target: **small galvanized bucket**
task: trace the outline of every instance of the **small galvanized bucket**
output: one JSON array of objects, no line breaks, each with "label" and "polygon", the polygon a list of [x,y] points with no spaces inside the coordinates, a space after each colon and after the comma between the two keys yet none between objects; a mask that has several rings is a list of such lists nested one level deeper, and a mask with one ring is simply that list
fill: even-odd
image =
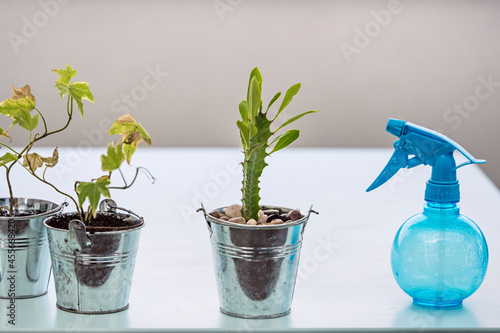
[{"label": "small galvanized bucket", "polygon": [[[290,311],[294,290],[304,230],[310,215],[313,211],[312,206],[307,215],[296,221],[274,225],[252,225],[238,224],[220,220],[208,214],[202,206],[210,234],[221,312],[236,317],[257,319],[272,318],[287,315]],[[262,209],[279,209],[285,214],[292,209],[274,206],[266,206]]]},{"label": "small galvanized bucket", "polygon": [[[20,299],[40,296],[47,293],[51,267],[47,242],[47,234],[43,225],[43,220],[49,216],[61,212],[66,204],[58,205],[52,202],[37,199],[25,198],[14,198],[14,206],[17,216],[11,217],[0,217],[0,298]],[[0,206],[3,211],[9,211],[10,198],[0,198]]]},{"label": "small galvanized bucket", "polygon": [[[48,236],[53,268],[54,280],[56,289],[57,307],[66,311],[84,314],[102,314],[118,312],[127,309],[140,233],[140,229],[144,226],[143,218],[128,210],[116,206],[115,202],[108,199],[101,202],[99,215],[113,215],[118,214],[123,216],[127,225],[116,231],[99,231],[98,227],[86,227],[84,223],[77,219],[78,215],[70,221],[68,226],[69,230],[57,228],[51,225],[51,218],[47,219],[44,223],[48,229]],[[117,213],[116,210],[126,211],[128,214]]]}]

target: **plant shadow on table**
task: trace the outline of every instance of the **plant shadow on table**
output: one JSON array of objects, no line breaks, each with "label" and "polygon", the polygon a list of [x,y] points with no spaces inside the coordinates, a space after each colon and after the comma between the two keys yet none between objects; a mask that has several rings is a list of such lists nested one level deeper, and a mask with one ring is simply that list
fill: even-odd
[{"label": "plant shadow on table", "polygon": [[55,327],[64,328],[64,332],[81,332],[92,327],[94,329],[99,328],[103,331],[113,328],[113,330],[120,331],[121,329],[125,329],[129,327],[129,309],[126,310],[109,314],[102,314],[92,315],[71,313],[57,308]]},{"label": "plant shadow on table", "polygon": [[290,315],[269,319],[247,319],[234,317],[220,313],[219,316],[219,326],[229,331],[233,332],[252,332],[260,330],[275,330],[279,332],[283,331],[291,326]]},{"label": "plant shadow on table", "polygon": [[449,308],[434,308],[421,306],[413,304],[410,304],[401,310],[397,315],[393,326],[400,328],[418,328],[422,329],[444,327],[453,327],[460,328],[477,327],[477,319],[471,311],[467,309],[467,306],[461,306]]}]

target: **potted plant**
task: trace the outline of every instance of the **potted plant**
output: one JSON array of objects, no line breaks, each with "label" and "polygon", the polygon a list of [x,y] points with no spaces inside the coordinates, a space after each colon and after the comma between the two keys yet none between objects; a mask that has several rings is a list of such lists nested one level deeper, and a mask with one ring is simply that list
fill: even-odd
[{"label": "potted plant", "polygon": [[[50,262],[47,241],[47,234],[42,223],[45,218],[61,211],[66,204],[58,205],[50,201],[31,198],[14,197],[12,174],[13,166],[20,165],[29,173],[45,183],[45,171],[58,163],[58,151],[55,147],[52,157],[44,157],[32,151],[35,144],[44,139],[66,129],[73,118],[73,107],[75,102],[83,117],[83,98],[93,102],[93,97],[86,82],[70,82],[70,78],[77,74],[68,64],[65,69],[59,69],[55,70],[61,77],[56,83],[56,87],[60,92],[65,91],[68,96],[66,106],[66,122],[61,128],[49,131],[49,127],[43,114],[36,106],[36,100],[29,85],[19,88],[12,86],[13,96],[0,103],[0,114],[8,118],[12,122],[6,130],[0,127],[0,138],[13,140],[9,133],[12,128],[16,127],[26,130],[28,139],[23,148],[17,149],[4,142],[0,142],[0,148],[8,150],[0,156],[0,167],[5,168],[5,178],[9,196],[0,198],[0,243],[9,244],[0,248],[0,272],[5,273],[5,278],[0,277],[0,298],[11,298],[9,299],[36,297],[46,293],[50,274]],[[43,168],[44,172],[42,177],[37,176],[34,171],[38,168]],[[36,132],[41,119],[43,125],[42,134]],[[19,141],[15,141],[15,145],[19,145]]]},{"label": "potted plant", "polygon": [[298,119],[317,110],[307,111],[291,118],[272,131],[271,127],[280,114],[288,105],[301,88],[300,83],[294,85],[287,90],[278,110],[272,119],[268,119],[269,109],[281,96],[281,92],[277,93],[264,111],[261,98],[262,80],[261,74],[257,67],[251,71],[246,100],[239,103],[239,111],[242,119],[237,121],[245,158],[242,163],[243,173],[241,205],[235,204],[208,212],[202,207],[210,234],[215,267],[221,312],[233,316],[247,318],[272,318],[289,314],[295,284],[303,232],[311,212],[315,212],[311,208],[307,214],[302,214],[299,210],[275,206],[261,205],[259,179],[263,170],[267,166],[266,157],[288,146],[299,137],[299,131],[295,129],[289,130],[280,135],[276,134],[283,128]]},{"label": "potted plant", "polygon": [[[119,142],[111,141],[107,148],[107,154],[101,155],[101,169],[107,174],[87,182],[76,181],[75,185],[76,199],[68,195],[75,204],[77,212],[60,214],[46,219],[44,223],[48,231],[50,252],[52,261],[57,301],[57,307],[65,311],[88,314],[98,314],[118,312],[127,308],[130,289],[138,245],[140,230],[144,225],[143,218],[127,209],[117,207],[116,203],[110,199],[110,189],[126,189],[132,186],[141,170],[152,177],[146,169],[138,167],[131,182],[127,183],[120,168],[125,160],[128,164],[140,143],[144,141],[150,146],[152,141],[146,130],[129,115],[125,115],[118,118],[111,126],[108,135],[121,135]],[[110,187],[112,175],[115,170],[119,172],[124,185],[117,187]],[[109,198],[98,204],[101,197]]]}]

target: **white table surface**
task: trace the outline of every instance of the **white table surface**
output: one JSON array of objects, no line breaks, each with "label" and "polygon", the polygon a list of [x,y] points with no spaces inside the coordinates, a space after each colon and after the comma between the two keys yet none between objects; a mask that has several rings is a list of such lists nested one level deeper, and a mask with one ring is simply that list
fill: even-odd
[{"label": "white table surface", "polygon": [[[500,193],[478,166],[468,166],[458,170],[462,196],[461,211],[480,226],[488,242],[490,253],[489,269],[482,286],[458,308],[442,310],[419,307],[398,287],[392,275],[390,264],[390,248],[396,231],[407,218],[422,211],[425,183],[432,169],[421,166],[412,170],[401,170],[399,174],[380,188],[367,194],[365,190],[382,170],[392,153],[392,149],[290,149],[282,151],[269,159],[262,180],[261,202],[306,210],[311,203],[321,214],[312,216],[305,232],[297,284],[291,314],[282,318],[263,320],[244,320],[220,314],[208,231],[202,213],[194,213],[202,200],[208,209],[239,202],[241,177],[238,165],[243,156],[238,149],[167,149],[143,148],[134,156],[133,165],[147,166],[157,179],[153,186],[143,176],[129,191],[114,191],[112,195],[119,205],[133,210],[145,218],[146,226],[142,231],[130,298],[130,308],[122,312],[106,315],[77,315],[57,309],[54,285],[51,280],[48,295],[32,299],[16,301],[16,327],[6,324],[6,300],[0,300],[0,330],[64,332],[131,331],[169,331],[198,330],[250,332],[255,331],[316,331],[347,330],[354,331],[368,329],[383,331],[393,328],[419,332],[431,328],[500,328],[500,263],[499,222]],[[101,175],[99,157],[106,148],[60,148],[60,164],[56,169],[47,171],[48,177],[68,191],[72,190],[74,180],[87,180]],[[15,173],[15,195],[42,198],[62,203],[63,197],[44,185],[33,180],[19,178],[25,171],[18,168]],[[7,196],[5,181],[1,178],[0,195]],[[51,155],[49,149],[37,149],[40,153]]]}]

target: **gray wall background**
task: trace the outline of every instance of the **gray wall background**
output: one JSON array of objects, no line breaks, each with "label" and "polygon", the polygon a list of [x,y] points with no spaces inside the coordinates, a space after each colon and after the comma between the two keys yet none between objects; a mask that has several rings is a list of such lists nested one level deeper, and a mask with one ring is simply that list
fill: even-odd
[{"label": "gray wall background", "polygon": [[[235,120],[239,117],[237,105],[245,97],[249,72],[258,65],[264,77],[263,93],[265,104],[278,91],[284,91],[295,82],[302,82],[302,89],[282,119],[310,109],[322,109],[321,113],[304,118],[295,124],[302,134],[295,147],[390,147],[396,139],[384,131],[388,117],[404,119],[442,132],[461,144],[476,157],[489,159],[483,169],[500,186],[500,175],[497,171],[500,160],[498,123],[500,118],[500,1],[454,1],[404,0],[397,1],[243,0],[132,1],[127,0],[80,1],[76,0],[0,1],[0,100],[11,97],[10,85],[20,86],[30,83],[38,108],[47,114],[47,120],[55,127],[64,122],[65,107],[53,85],[57,76],[49,70],[69,64],[78,70],[77,80],[89,82],[95,98],[95,104],[86,103],[85,121],[75,121],[66,133],[45,141],[46,145],[73,146],[100,146],[108,143],[103,134],[113,119],[129,112],[148,129],[156,147],[223,146],[240,146]],[[2,118],[0,127],[9,126]]]}]

